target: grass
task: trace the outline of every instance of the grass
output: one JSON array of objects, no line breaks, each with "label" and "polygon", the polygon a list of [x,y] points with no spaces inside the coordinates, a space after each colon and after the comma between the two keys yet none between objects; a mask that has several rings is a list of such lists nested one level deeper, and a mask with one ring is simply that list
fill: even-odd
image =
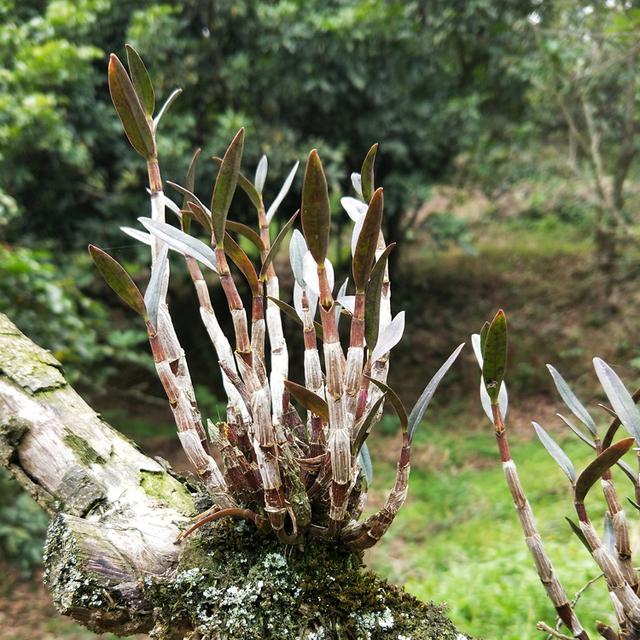
[{"label": "grass", "polygon": [[[448,604],[450,614],[459,629],[476,637],[524,640],[544,637],[534,628],[539,619],[554,624],[554,612],[538,579],[521,533],[519,522],[504,480],[490,426],[469,432],[451,431],[449,424],[433,425],[416,441],[408,501],[388,534],[369,556],[370,565],[420,598]],[[512,451],[548,551],[570,597],[598,572],[589,555],[570,531],[564,516],[574,517],[567,480],[537,440],[527,435],[517,434],[511,438]],[[595,619],[613,622],[604,583],[598,582],[581,598],[578,611],[584,625],[593,632]],[[392,484],[394,469],[387,457],[393,441],[386,435],[371,444],[375,473],[374,492]],[[578,469],[585,467],[589,457],[589,450],[575,439],[559,437]],[[592,518],[600,520],[604,507],[595,490],[590,502]],[[619,483],[622,497],[632,494],[630,485],[620,476]],[[385,455],[385,462],[376,464],[376,456]]]}]

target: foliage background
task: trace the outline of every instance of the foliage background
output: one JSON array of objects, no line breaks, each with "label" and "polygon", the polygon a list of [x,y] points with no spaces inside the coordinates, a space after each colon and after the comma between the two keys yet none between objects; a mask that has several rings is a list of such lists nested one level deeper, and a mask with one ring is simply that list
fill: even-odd
[{"label": "foliage background", "polygon": [[[407,334],[397,353],[391,380],[409,403],[446,354],[500,305],[509,311],[514,344],[509,365],[516,434],[545,525],[575,590],[594,572],[578,546],[573,546],[561,520],[570,509],[559,475],[529,437],[528,420],[542,415],[552,422],[554,402],[543,364],[551,360],[589,398],[596,400],[590,357],[597,354],[612,360],[630,386],[639,381],[638,329],[637,168],[631,163],[622,215],[627,228],[617,243],[614,275],[599,268],[598,204],[589,170],[589,154],[575,150],[555,93],[562,95],[581,125],[579,95],[589,95],[601,137],[607,186],[622,142],[620,91],[635,81],[635,71],[623,73],[623,57],[633,55],[640,11],[631,3],[548,0],[416,0],[185,0],[181,2],[94,0],[0,0],[0,309],[64,363],[67,374],[108,417],[154,452],[176,460],[170,420],[152,376],[143,332],[96,278],[84,249],[90,241],[110,249],[139,278],[146,276],[147,256],[118,230],[147,211],[144,166],[126,144],[105,83],[108,54],[130,41],[142,53],[162,99],[178,84],[184,92],[161,125],[160,156],[164,178],[181,181],[194,147],[203,146],[203,158],[220,153],[240,125],[248,128],[244,167],[249,174],[263,152],[270,157],[265,200],[273,198],[292,163],[317,146],[328,170],[335,210],[335,262],[348,250],[347,215],[340,215],[339,197],[350,194],[349,176],[374,141],[381,143],[376,181],[385,187],[387,236],[401,241],[395,264],[394,308],[408,310]],[[535,638],[534,622],[552,616],[526,556],[477,404],[477,370],[469,353],[445,387],[414,474],[410,505],[373,563],[423,597],[449,601],[456,624],[472,634],[506,638]],[[0,480],[0,553],[24,572],[37,566],[44,522],[25,496],[17,497],[4,475]],[[171,301],[206,414],[217,417],[219,388],[203,334],[193,325],[194,301],[177,268]],[[391,447],[395,427],[389,419],[374,450],[381,498],[395,461],[384,453]],[[607,72],[591,68],[582,35],[606,34]],[[197,190],[209,197],[214,169],[204,161]],[[250,221],[248,204],[239,197],[232,208],[235,219]],[[279,215],[295,209],[301,180],[299,176]],[[52,632],[32,621],[29,635]],[[6,616],[19,621],[5,598]],[[24,637],[16,625],[7,637]],[[635,92],[632,115],[639,115]]]}]

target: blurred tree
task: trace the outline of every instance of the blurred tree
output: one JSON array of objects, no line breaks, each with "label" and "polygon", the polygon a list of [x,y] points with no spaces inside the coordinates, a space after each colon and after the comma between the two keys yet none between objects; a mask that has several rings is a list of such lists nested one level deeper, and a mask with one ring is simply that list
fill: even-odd
[{"label": "blurred tree", "polygon": [[[596,2],[568,0],[553,3],[551,11],[531,13],[530,19],[536,38],[538,54],[525,61],[534,83],[533,104],[539,108],[548,124],[550,120],[560,121],[566,132],[569,148],[569,165],[577,177],[591,185],[591,201],[595,211],[594,230],[598,263],[605,278],[607,298],[611,296],[616,277],[615,268],[621,239],[626,236],[633,218],[625,203],[625,186],[633,162],[637,155],[637,132],[640,119],[637,66],[640,49],[637,36],[640,29],[640,10],[630,3],[611,0]],[[549,95],[555,100],[556,111],[549,114]]]}]

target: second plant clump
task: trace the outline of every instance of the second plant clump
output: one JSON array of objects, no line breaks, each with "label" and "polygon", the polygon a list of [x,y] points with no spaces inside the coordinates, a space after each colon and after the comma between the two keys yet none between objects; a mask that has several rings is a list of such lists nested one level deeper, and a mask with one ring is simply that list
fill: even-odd
[{"label": "second plant clump", "polygon": [[[616,466],[628,477],[634,488],[635,500],[627,499],[633,507],[640,510],[640,475],[621,458],[635,446],[640,464],[640,453],[636,443],[640,443],[640,411],[636,405],[640,392],[631,395],[613,369],[600,358],[593,358],[596,374],[611,406],[600,405],[611,418],[604,438],[600,437],[596,422],[557,370],[552,365],[547,365],[557,390],[569,410],[580,423],[580,428],[562,414],[556,414],[569,429],[595,451],[596,457],[579,475],[568,456],[540,424],[532,423],[538,438],[569,480],[577,521],[567,518],[568,524],[593,558],[606,585],[617,623],[617,629],[601,621],[595,622],[599,635],[607,640],[637,640],[640,636],[640,580],[632,559],[629,525],[612,476],[612,468]],[[556,573],[545,548],[510,452],[506,429],[507,395],[504,379],[507,356],[507,325],[504,313],[500,310],[490,324],[486,322],[480,334],[472,336],[474,352],[482,370],[481,397],[483,408],[493,425],[506,480],[520,520],[525,539],[541,581],[557,613],[557,624],[552,626],[540,621],[537,628],[555,638],[571,640],[559,630],[563,624],[578,640],[589,640],[589,635],[580,622],[575,610],[577,599],[570,601]],[[584,501],[588,493],[599,479],[606,506],[603,535],[598,534]],[[632,437],[612,442],[621,424]]]},{"label": "second plant clump", "polygon": [[[384,200],[383,189],[374,187],[375,144],[367,154],[360,173],[351,175],[357,197],[343,198],[341,203],[354,222],[352,249],[352,286],[347,279],[336,292],[333,267],[328,258],[331,218],[327,181],[318,152],[312,150],[306,162],[300,210],[290,217],[272,241],[270,230],[276,212],[290,188],[298,165],[292,169],[275,201],[267,208],[261,195],[267,174],[267,158],[262,158],[251,181],[240,171],[245,132],[238,131],[222,158],[214,158],[218,170],[209,207],[193,191],[199,150],[194,154],[184,184],[168,183],[183,199],[179,205],[164,195],[155,142],[158,123],[179,92],[175,92],[154,118],[155,96],[147,70],[135,50],[127,46],[128,72],[116,56],[111,55],[108,78],[112,99],[131,145],[147,162],[152,217],[140,218],[143,229],[123,228],[126,233],[151,247],[151,277],[143,295],[119,262],[94,245],[88,248],[102,275],[118,295],[144,319],[157,372],[165,390],[184,451],[214,503],[182,536],[189,535],[203,524],[226,516],[245,519],[287,544],[302,543],[309,535],[334,540],[347,549],[358,550],[373,546],[388,529],[406,498],[413,436],[438,385],[463,348],[458,347],[431,380],[409,414],[394,391],[386,385],[390,350],[402,339],[404,312],[392,317],[387,257],[395,245],[386,243],[381,230]],[[226,421],[203,425],[184,353],[175,331],[166,301],[169,276],[169,249],[184,258],[200,305],[200,315],[217,356],[228,401]],[[361,521],[372,470],[365,440],[380,417],[385,399],[393,405],[403,429],[395,483],[380,511]],[[282,312],[299,323],[304,342],[304,382],[288,380],[288,349],[282,323]],[[288,247],[294,279],[293,306],[281,300],[274,258],[299,216],[303,232],[294,230]],[[233,341],[222,332],[202,268],[219,278],[234,326]],[[258,231],[227,218],[238,185],[256,209]],[[233,265],[247,281],[251,294],[250,312],[242,301],[229,265]],[[339,321],[351,323],[346,353],[340,340]],[[257,267],[241,244],[260,257]],[[169,210],[178,226],[166,223],[165,212]],[[191,223],[196,224],[206,243],[197,238]]]}]

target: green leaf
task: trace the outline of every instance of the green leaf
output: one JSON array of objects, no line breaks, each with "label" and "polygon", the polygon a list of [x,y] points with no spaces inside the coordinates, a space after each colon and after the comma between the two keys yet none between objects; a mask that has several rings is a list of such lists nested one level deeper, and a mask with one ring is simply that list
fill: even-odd
[{"label": "green leaf", "polygon": [[284,380],[284,385],[287,390],[304,408],[320,417],[327,423],[329,419],[329,414],[327,402],[322,398],[305,387],[289,380]]},{"label": "green leaf", "polygon": [[446,374],[457,358],[463,348],[465,343],[461,343],[453,352],[428,383],[421,395],[416,402],[408,418],[408,429],[410,442],[412,441],[417,428],[433,397],[438,386]]},{"label": "green leaf", "polygon": [[485,322],[482,327],[479,336],[480,334],[480,353],[482,354],[484,351],[485,346],[486,342],[486,339],[490,325],[489,322]]},{"label": "green leaf", "polygon": [[380,305],[381,295],[387,261],[389,253],[395,247],[395,243],[391,243],[385,249],[378,259],[371,272],[370,280],[366,289],[365,296],[365,335],[368,349],[372,352],[378,340],[380,312]]},{"label": "green leaf", "polygon": [[565,516],[565,519],[568,523],[574,533],[585,547],[589,553],[591,553],[591,549],[587,540],[579,526],[573,521],[569,518]]},{"label": "green leaf", "polygon": [[[186,188],[189,192],[193,192],[195,187],[195,178],[197,165],[202,149],[197,147],[193,155],[188,168],[185,180],[185,184]],[[182,215],[181,222],[182,229],[185,233],[189,233],[190,227],[191,215]],[[182,210],[189,210],[188,205],[189,201],[187,195],[183,194]],[[209,227],[209,231],[211,231],[210,226]]]},{"label": "green leaf", "polygon": [[595,437],[597,434],[597,428],[595,423],[588,411],[583,405],[557,370],[551,365],[547,363],[547,367],[552,377],[555,385],[561,397],[566,405],[578,420],[584,424]]},{"label": "green leaf", "polygon": [[375,160],[378,148],[378,143],[374,143],[368,152],[363,162],[361,170],[361,185],[362,195],[367,204],[371,200],[374,189],[374,170]]},{"label": "green leaf", "polygon": [[[260,194],[251,181],[240,172],[238,175],[238,185],[246,194],[256,210],[260,210],[262,207],[262,199]],[[222,165],[222,159],[216,156],[211,159],[219,165]]]},{"label": "green leaf", "polygon": [[319,266],[323,265],[327,254],[329,242],[331,221],[330,204],[326,177],[317,150],[313,149],[309,155],[305,171],[302,193],[302,203],[301,212],[303,232],[310,252]]},{"label": "green leaf", "polygon": [[576,473],[572,462],[564,451],[548,434],[537,422],[531,422],[534,428],[538,437],[545,448],[550,455],[569,479],[572,484],[576,482]]},{"label": "green leaf", "polygon": [[485,387],[493,405],[498,403],[499,390],[503,381],[506,366],[507,348],[507,332],[506,317],[503,311],[499,310],[491,323],[487,333],[483,354],[483,368],[482,373]]},{"label": "green leaf", "polygon": [[265,249],[264,245],[258,234],[252,229],[246,225],[235,221],[227,220],[225,229],[233,231],[241,235],[247,239],[262,253]]},{"label": "green leaf", "polygon": [[299,213],[297,210],[282,228],[272,244],[268,253],[263,262],[259,277],[263,281],[266,277],[268,269],[278,251],[284,239],[287,235],[296,219]]},{"label": "green leaf", "polygon": [[156,156],[156,147],[151,124],[145,113],[131,81],[123,65],[115,54],[111,54],[108,69],[108,81],[111,97],[115,108],[122,123],[126,135],[135,150],[146,159],[150,160]]},{"label": "green leaf", "polygon": [[245,130],[241,128],[231,142],[223,158],[216,180],[212,197],[211,208],[215,242],[223,248],[226,220],[238,180],[243,150]]},{"label": "green leaf", "polygon": [[582,503],[593,484],[626,453],[631,449],[635,442],[634,438],[627,438],[612,445],[600,454],[596,459],[592,461],[580,475],[576,481],[575,496],[576,502]]},{"label": "green leaf", "polygon": [[121,299],[124,302],[145,319],[147,318],[147,312],[142,294],[129,275],[123,267],[111,256],[96,246],[90,244],[88,248],[90,254],[100,273],[105,281],[110,287]]},{"label": "green leaf", "polygon": [[408,429],[408,417],[404,405],[396,392],[383,382],[372,377],[366,376],[369,380],[379,388],[387,397],[391,403],[400,421],[403,432]]},{"label": "green leaf", "polygon": [[149,74],[138,52],[137,52],[131,45],[127,44],[125,46],[129,70],[132,82],[141,104],[150,119],[153,115],[155,104],[155,97],[153,88]]},{"label": "green leaf", "polygon": [[358,292],[364,292],[371,273],[371,269],[375,260],[375,256],[381,225],[384,202],[383,189],[379,188],[375,192],[371,200],[357,241],[352,263],[352,269],[355,286]]},{"label": "green leaf", "polygon": [[[289,317],[301,326],[304,326],[303,322],[294,307],[279,299],[271,296],[266,297],[277,306]],[[323,339],[322,325],[316,321],[314,321],[314,326],[317,338],[321,340]]]},{"label": "green leaf", "polygon": [[352,445],[352,454],[355,455],[363,446],[371,430],[373,422],[379,410],[386,398],[386,394],[382,394],[370,409],[364,420],[358,429]]},{"label": "green leaf", "polygon": [[224,247],[225,253],[230,257],[233,262],[244,275],[249,285],[253,296],[260,295],[261,288],[255,268],[253,264],[247,255],[227,232]]}]

